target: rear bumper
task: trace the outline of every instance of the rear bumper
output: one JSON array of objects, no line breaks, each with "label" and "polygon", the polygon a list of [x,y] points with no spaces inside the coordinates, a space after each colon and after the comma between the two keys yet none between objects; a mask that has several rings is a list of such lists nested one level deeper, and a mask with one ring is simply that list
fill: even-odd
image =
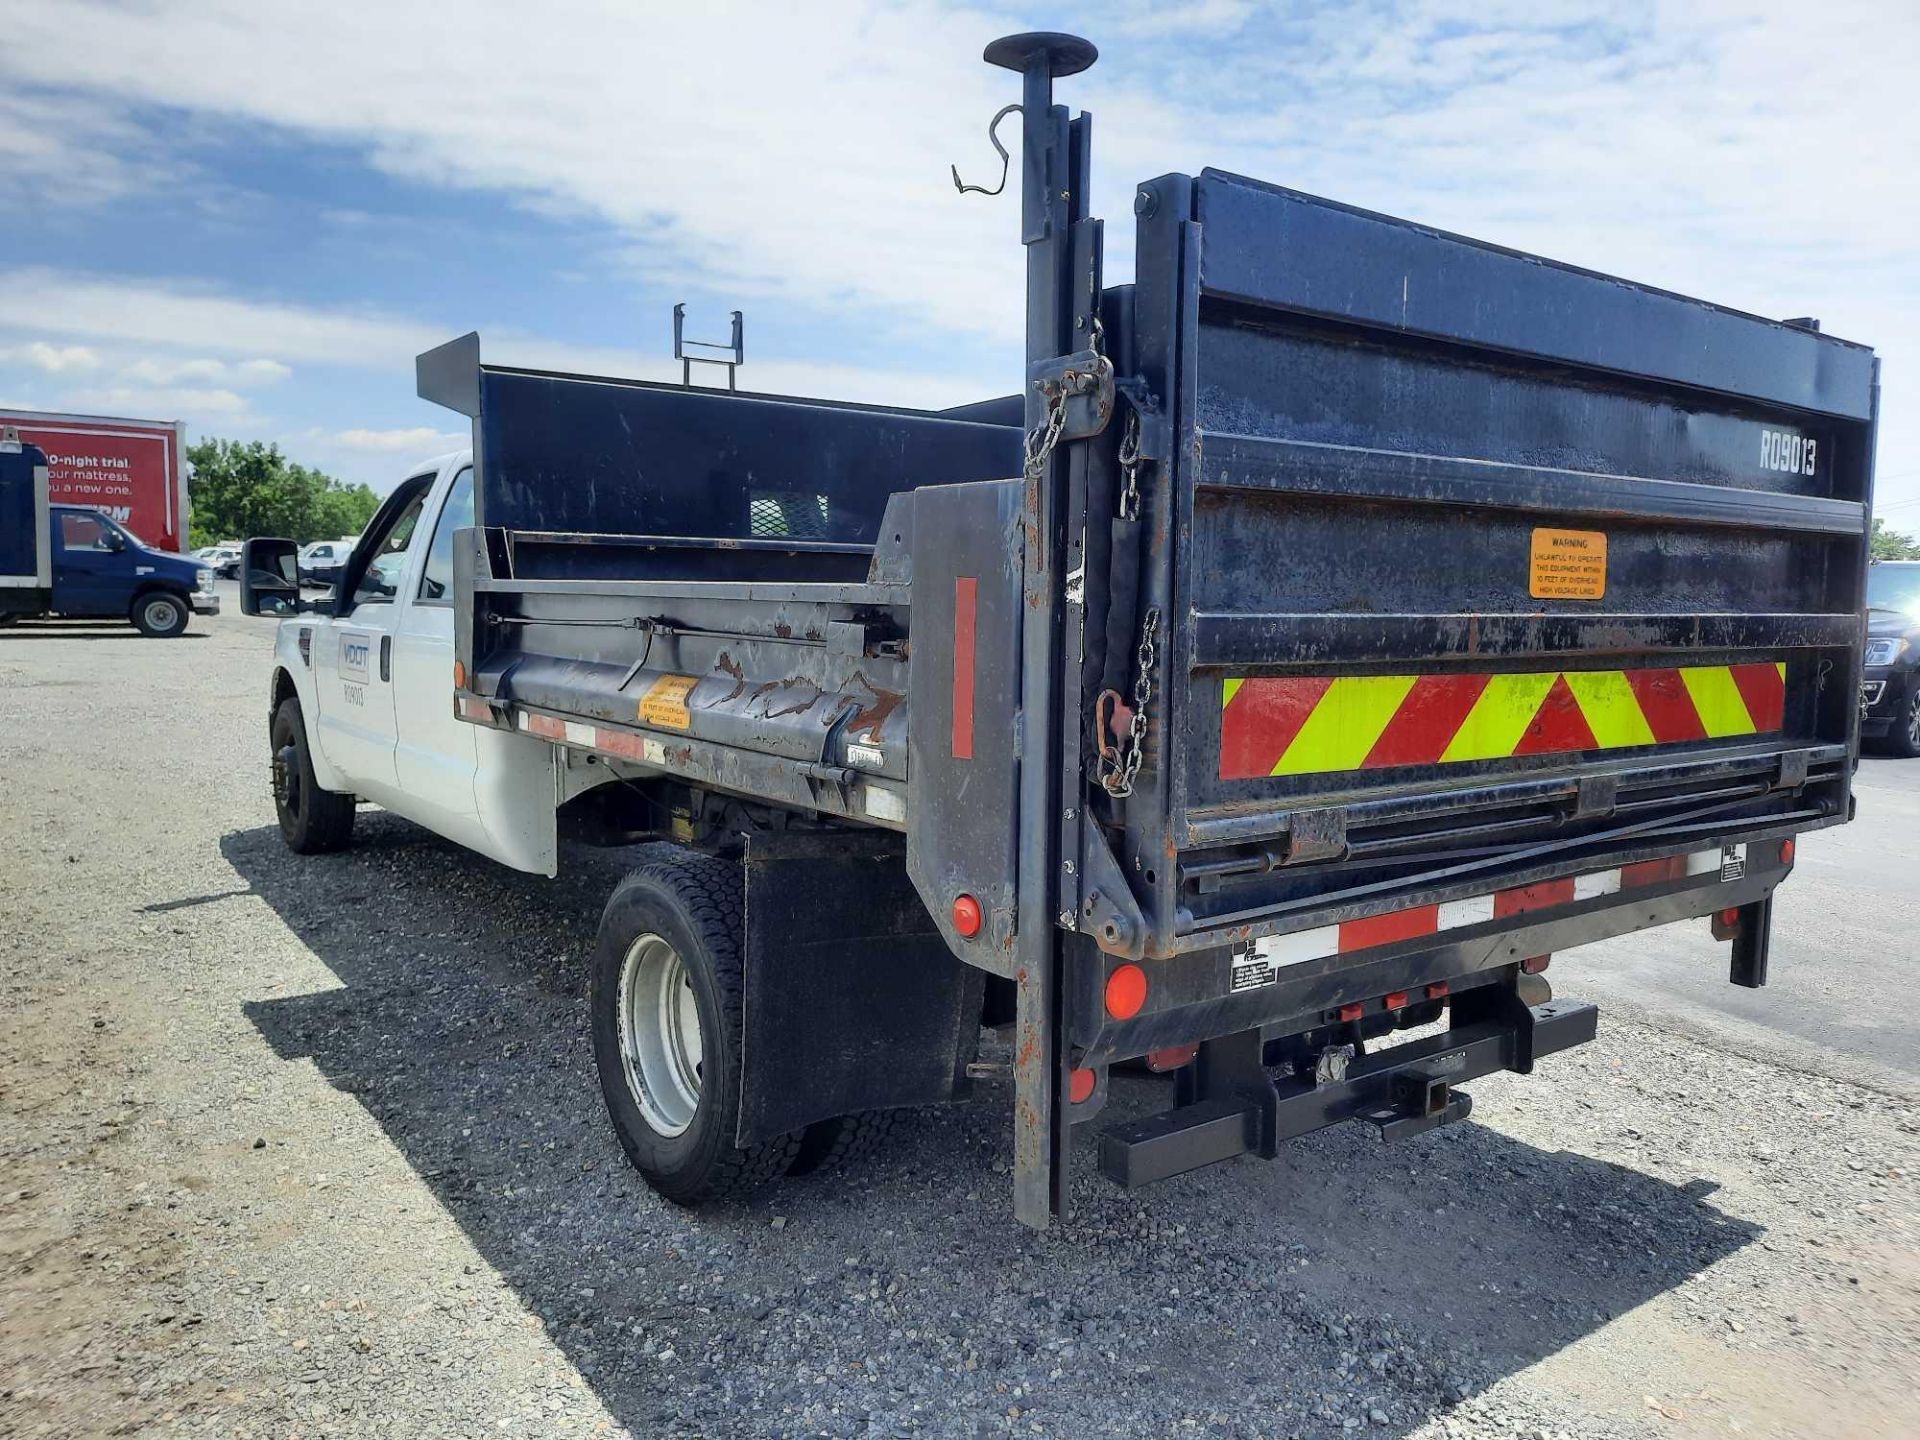
[{"label": "rear bumper", "polygon": [[1529,1070],[1535,1058],[1585,1043],[1596,1037],[1598,1012],[1592,1005],[1574,1001],[1553,1001],[1518,1012],[1508,1024],[1489,1019],[1354,1059],[1342,1079],[1322,1082],[1310,1077],[1264,1082],[1257,1076],[1238,1094],[1213,1097],[1108,1129],[1101,1137],[1101,1166],[1108,1178],[1130,1189],[1247,1153],[1273,1159],[1280,1143],[1334,1124],[1363,1117],[1379,1127],[1386,1138],[1399,1138],[1466,1117],[1472,1105],[1454,1086],[1502,1070]]},{"label": "rear bumper", "polygon": [[[1369,1024],[1422,999],[1429,985],[1448,985],[1455,993],[1493,981],[1525,959],[1761,901],[1791,872],[1778,836],[1624,865],[1624,880],[1604,890],[1591,874],[1522,875],[1493,897],[1458,897],[1459,889],[1409,894],[1395,907],[1356,916],[1340,910],[1299,931],[1143,963],[1148,998],[1133,1018],[1115,1021],[1104,1004],[1113,957],[1084,957],[1069,974],[1072,1035],[1081,1063],[1095,1066],[1256,1029],[1278,1037],[1341,1021],[1340,1008],[1360,1005]],[[1493,902],[1486,910],[1475,911],[1476,900]]]}]

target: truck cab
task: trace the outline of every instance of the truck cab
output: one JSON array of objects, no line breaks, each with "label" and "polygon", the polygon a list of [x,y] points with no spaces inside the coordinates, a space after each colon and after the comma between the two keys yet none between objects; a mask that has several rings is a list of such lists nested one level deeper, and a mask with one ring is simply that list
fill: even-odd
[{"label": "truck cab", "polygon": [[0,559],[0,625],[44,615],[93,619],[127,619],[145,635],[164,639],[184,633],[192,613],[213,615],[220,610],[213,569],[193,558],[150,547],[109,516],[89,507],[48,503],[45,459],[37,447],[0,441],[5,496],[0,523],[14,532]]},{"label": "truck cab", "polygon": [[271,694],[274,729],[276,802],[295,848],[327,849],[346,839],[355,797],[367,799],[503,863],[538,873],[554,873],[554,765],[550,748],[521,736],[484,731],[458,720],[453,705],[454,625],[452,568],[454,532],[473,524],[473,469],[470,452],[459,451],[425,463],[401,480],[349,554],[343,549],[333,596],[316,602],[298,598],[307,562],[291,541],[252,540],[243,567],[243,611],[281,614]]}]

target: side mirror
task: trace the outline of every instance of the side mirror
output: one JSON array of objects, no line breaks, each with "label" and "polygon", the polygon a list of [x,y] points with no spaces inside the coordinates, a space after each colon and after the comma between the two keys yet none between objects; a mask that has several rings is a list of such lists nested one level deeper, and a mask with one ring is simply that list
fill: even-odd
[{"label": "side mirror", "polygon": [[298,545],[292,540],[276,538],[251,538],[243,544],[240,565],[240,607],[243,614],[281,616],[297,613],[301,607],[297,574]]},{"label": "side mirror", "polygon": [[126,539],[120,532],[110,529],[104,529],[102,537],[102,541],[107,551],[116,553],[123,552],[127,547]]}]

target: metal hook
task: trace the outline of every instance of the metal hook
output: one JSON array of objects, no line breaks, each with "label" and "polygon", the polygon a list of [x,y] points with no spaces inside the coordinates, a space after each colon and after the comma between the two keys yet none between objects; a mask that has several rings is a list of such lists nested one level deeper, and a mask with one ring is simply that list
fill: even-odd
[{"label": "metal hook", "polygon": [[1006,106],[997,112],[990,123],[988,133],[990,141],[1002,160],[1002,174],[998,184],[992,189],[976,185],[963,183],[955,166],[950,165],[953,182],[960,194],[972,192],[995,197],[1005,189],[1010,165],[1009,151],[999,140],[996,132],[999,124],[1008,114],[1024,109],[1018,102]]}]

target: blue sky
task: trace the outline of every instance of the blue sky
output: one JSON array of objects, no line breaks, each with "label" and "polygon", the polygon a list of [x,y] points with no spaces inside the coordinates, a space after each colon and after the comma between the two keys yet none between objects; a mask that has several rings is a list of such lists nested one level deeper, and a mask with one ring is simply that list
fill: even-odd
[{"label": "blue sky", "polygon": [[1126,273],[1133,180],[1213,164],[1769,315],[1812,314],[1886,357],[1880,505],[1890,522],[1920,530],[1920,165],[1920,7],[1884,0],[1591,4],[1560,0],[1359,0],[1351,4],[1119,3],[1066,16],[1058,7],[904,4],[765,6],[335,0],[326,6],[11,0],[0,80],[0,404],[185,419],[192,434],[274,439],[298,459],[386,489],[413,459],[459,442],[457,418],[413,398],[416,351],[474,327],[495,359],[666,378],[670,305],[688,300],[693,334],[722,335],[730,307],[747,311],[750,387],[938,405],[1011,390],[1018,363],[1020,261],[1012,202],[955,197],[945,167],[991,174],[983,121],[1014,94],[1010,77],[978,63],[982,43],[1007,30],[1083,24],[1104,52],[1095,70],[1062,84],[1062,99],[1096,113],[1096,211],[1112,219],[1109,278]]}]

